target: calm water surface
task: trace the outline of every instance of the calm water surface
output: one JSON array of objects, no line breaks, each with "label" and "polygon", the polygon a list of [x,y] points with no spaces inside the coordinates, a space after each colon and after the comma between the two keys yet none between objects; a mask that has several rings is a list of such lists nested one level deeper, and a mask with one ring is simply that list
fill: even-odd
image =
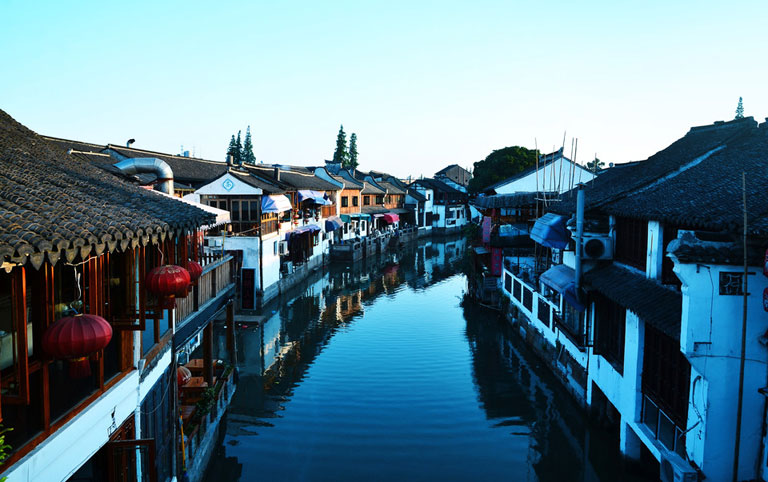
[{"label": "calm water surface", "polygon": [[249,480],[632,480],[621,472],[616,442],[601,430],[591,428],[580,411],[547,371],[494,312],[459,304],[467,282],[458,269],[465,250],[464,240],[436,243],[422,243],[378,263],[318,272],[302,291],[266,311],[262,322],[238,326],[239,384],[206,475],[208,481]]}]

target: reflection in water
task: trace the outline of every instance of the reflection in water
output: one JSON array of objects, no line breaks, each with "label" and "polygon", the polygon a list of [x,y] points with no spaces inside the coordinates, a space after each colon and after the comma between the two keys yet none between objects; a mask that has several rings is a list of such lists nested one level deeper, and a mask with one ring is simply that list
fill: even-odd
[{"label": "reflection in water", "polygon": [[530,356],[495,313],[459,305],[466,282],[458,269],[467,248],[464,239],[423,243],[376,262],[318,272],[299,293],[267,310],[260,323],[240,326],[238,333],[239,385],[227,415],[221,439],[208,470],[207,480],[417,480],[436,479],[459,480],[627,480],[617,471],[615,445],[588,426],[580,411],[543,366]]}]

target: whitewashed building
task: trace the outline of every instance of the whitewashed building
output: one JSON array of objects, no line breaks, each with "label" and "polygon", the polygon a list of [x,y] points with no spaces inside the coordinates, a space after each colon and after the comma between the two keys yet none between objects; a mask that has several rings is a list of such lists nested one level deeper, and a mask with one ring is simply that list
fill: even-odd
[{"label": "whitewashed building", "polygon": [[[765,312],[763,291],[768,289],[768,277],[763,275],[764,255],[768,242],[768,182],[764,176],[746,177],[747,255],[743,248],[742,173],[763,172],[768,166],[768,128],[748,118],[692,128],[687,135],[645,161],[611,168],[584,187],[586,212],[580,242],[578,236],[580,222],[568,219],[576,212],[575,190],[565,194],[557,209],[563,216],[549,215],[536,223],[534,240],[551,250],[551,259],[561,262],[542,273],[520,271],[510,262],[504,267],[503,288],[511,302],[516,319],[573,393],[617,429],[622,452],[631,459],[657,459],[662,480],[693,480],[702,475],[709,480],[765,480],[766,450],[765,432],[768,316]],[[566,222],[572,236],[561,234]],[[576,257],[576,245],[583,251],[578,263]]]}]

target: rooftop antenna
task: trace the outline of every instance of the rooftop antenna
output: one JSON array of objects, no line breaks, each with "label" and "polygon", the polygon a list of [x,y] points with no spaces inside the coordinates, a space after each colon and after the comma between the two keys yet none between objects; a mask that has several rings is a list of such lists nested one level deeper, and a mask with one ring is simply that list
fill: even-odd
[{"label": "rooftop antenna", "polygon": [[564,134],[563,141],[560,153],[560,166],[557,181],[557,190],[558,194],[559,194],[561,186],[562,176],[563,160],[563,156],[564,148],[566,140],[566,135],[567,131],[564,131]]}]

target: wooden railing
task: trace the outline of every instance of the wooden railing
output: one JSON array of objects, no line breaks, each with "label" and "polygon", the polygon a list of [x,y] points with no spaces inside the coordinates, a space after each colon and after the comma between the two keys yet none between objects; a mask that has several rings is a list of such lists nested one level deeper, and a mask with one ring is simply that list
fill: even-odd
[{"label": "wooden railing", "polygon": [[190,316],[209,300],[215,298],[219,291],[225,288],[233,282],[232,272],[233,256],[225,256],[217,261],[205,266],[203,272],[196,285],[185,298],[176,298],[176,321],[178,325]]}]

